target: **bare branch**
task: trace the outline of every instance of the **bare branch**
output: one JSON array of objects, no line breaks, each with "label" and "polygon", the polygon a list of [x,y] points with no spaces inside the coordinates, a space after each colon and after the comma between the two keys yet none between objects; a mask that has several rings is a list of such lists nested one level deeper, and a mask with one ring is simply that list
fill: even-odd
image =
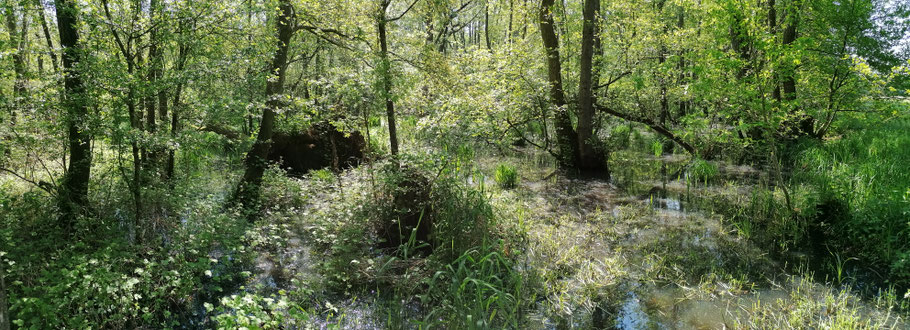
[{"label": "bare branch", "polygon": [[6,172],[20,179],[21,180],[31,184],[53,195],[57,195],[52,185],[44,181],[40,181],[36,182],[25,177],[12,170],[0,166],[0,171]]},{"label": "bare branch", "polygon": [[407,8],[406,10],[396,17],[387,19],[384,21],[388,22],[392,22],[396,21],[400,19],[413,8],[416,3],[420,1],[418,0],[414,0]]}]

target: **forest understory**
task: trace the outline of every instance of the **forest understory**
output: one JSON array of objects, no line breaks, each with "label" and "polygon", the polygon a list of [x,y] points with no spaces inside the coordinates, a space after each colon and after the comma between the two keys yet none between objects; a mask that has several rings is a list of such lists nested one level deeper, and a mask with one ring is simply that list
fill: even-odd
[{"label": "forest understory", "polygon": [[899,0],[265,0],[223,1],[167,0],[0,0],[0,311],[1,329],[910,329],[910,3]]}]

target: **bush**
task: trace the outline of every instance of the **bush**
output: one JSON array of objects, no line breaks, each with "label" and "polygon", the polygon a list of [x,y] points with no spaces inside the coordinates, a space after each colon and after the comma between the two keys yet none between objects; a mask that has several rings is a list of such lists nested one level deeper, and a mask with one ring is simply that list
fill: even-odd
[{"label": "bush", "polygon": [[515,167],[507,164],[500,164],[496,169],[495,176],[495,180],[499,185],[501,187],[505,189],[511,189],[517,186],[518,178],[517,171]]},{"label": "bush", "polygon": [[[97,197],[93,213],[78,220],[72,233],[61,229],[54,214],[53,199],[42,193],[28,192],[12,197],[0,190],[0,252],[9,265],[6,281],[9,295],[11,321],[21,328],[167,328],[198,321],[191,313],[204,301],[217,302],[216,297],[232,290],[240,280],[239,271],[249,259],[241,241],[247,222],[229,214],[223,214],[220,197],[204,189],[204,196],[189,196],[183,185],[178,183],[167,198],[147,193],[155,202],[155,211],[157,228],[142,222],[135,224],[132,215],[124,215],[122,200]],[[132,233],[148,232],[144,240],[131,242]],[[213,181],[195,180],[207,188],[213,188]]]},{"label": "bush", "polygon": [[[282,295],[270,297],[263,297],[257,294],[246,293],[239,295],[232,295],[228,297],[224,297],[220,300],[221,306],[217,307],[208,303],[204,304],[208,312],[218,312],[214,319],[220,329],[273,329],[302,327],[309,318],[309,314],[299,305]],[[291,322],[295,324],[287,324]]]},{"label": "bush", "polygon": [[[377,171],[368,176],[366,166],[340,178],[337,190],[324,191],[312,212],[316,217],[310,217],[312,237],[325,254],[320,270],[332,286],[353,294],[359,291],[375,290],[390,293],[397,297],[419,297],[428,315],[424,320],[425,325],[456,324],[462,327],[508,325],[517,327],[518,312],[526,307],[520,296],[524,283],[513,260],[504,255],[497,236],[499,231],[492,206],[481,192],[466,185],[460,180],[462,173],[448,162],[431,162],[429,158],[402,155],[398,162],[377,163]],[[393,235],[405,234],[387,249],[377,249],[385,235],[382,231],[392,223]],[[417,239],[415,221],[430,225],[431,234]],[[470,322],[463,318],[467,314],[473,315]],[[433,247],[421,251],[420,245]],[[393,306],[391,313],[398,313]]]}]

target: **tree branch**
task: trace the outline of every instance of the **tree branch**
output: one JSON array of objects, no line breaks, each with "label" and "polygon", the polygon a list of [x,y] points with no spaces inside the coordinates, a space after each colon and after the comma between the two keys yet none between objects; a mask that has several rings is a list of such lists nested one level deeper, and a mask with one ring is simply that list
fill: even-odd
[{"label": "tree branch", "polygon": [[620,74],[616,77],[611,79],[607,82],[603,84],[594,87],[595,90],[598,89],[605,87],[609,88],[609,86],[616,82],[620,79],[632,73],[632,71],[627,71]]},{"label": "tree branch", "polygon": [[392,22],[396,21],[400,19],[412,9],[416,3],[420,1],[421,0],[414,0],[407,8],[406,10],[396,17],[387,19],[386,18],[385,22]]},{"label": "tree branch", "polygon": [[57,195],[56,194],[54,187],[50,184],[44,181],[40,181],[36,182],[25,177],[19,174],[12,170],[0,166],[0,171],[6,172],[20,179],[21,180],[31,184],[53,195]]},{"label": "tree branch", "polygon": [[595,107],[598,111],[602,111],[609,114],[629,121],[636,122],[647,125],[656,132],[670,139],[683,148],[689,153],[693,155],[697,154],[697,150],[690,144],[680,138],[667,128],[649,119],[641,118],[627,114],[622,113],[600,105],[595,105]]}]

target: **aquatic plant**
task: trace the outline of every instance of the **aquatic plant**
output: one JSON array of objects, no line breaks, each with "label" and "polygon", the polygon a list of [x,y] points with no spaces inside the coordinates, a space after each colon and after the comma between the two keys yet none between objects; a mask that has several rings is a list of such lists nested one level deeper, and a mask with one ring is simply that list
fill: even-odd
[{"label": "aquatic plant", "polygon": [[515,187],[518,181],[518,175],[517,171],[515,167],[507,164],[500,164],[496,169],[495,176],[495,180],[499,185],[501,187],[505,189],[510,189]]}]

